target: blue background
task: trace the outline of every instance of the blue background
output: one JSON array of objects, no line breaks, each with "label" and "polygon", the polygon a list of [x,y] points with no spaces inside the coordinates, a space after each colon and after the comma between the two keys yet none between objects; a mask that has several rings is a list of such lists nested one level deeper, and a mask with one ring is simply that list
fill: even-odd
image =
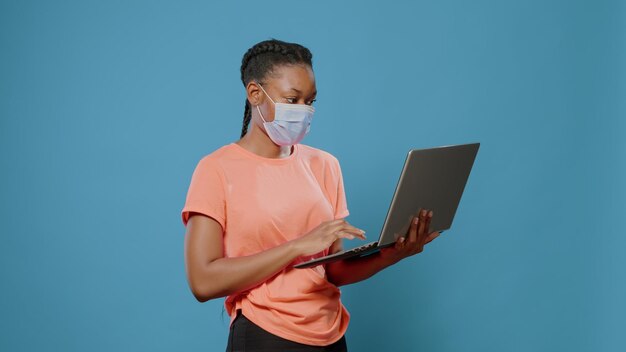
[{"label": "blue background", "polygon": [[179,217],[194,166],[202,156],[239,138],[245,95],[238,73],[242,55],[253,43],[273,37],[303,44],[312,50],[319,94],[315,121],[304,143],[327,150],[341,161],[351,216],[348,221],[375,234],[379,232],[407,149],[480,141],[481,147],[452,229],[427,246],[425,251],[361,283],[342,287],[343,301],[353,316],[347,335],[351,351],[623,351],[626,347],[625,213],[626,205],[626,4],[622,1],[445,1],[397,2],[276,2],[2,1],[0,8],[0,97],[1,231],[0,350],[7,351],[222,351],[226,344],[228,317],[222,310],[223,298],[199,304],[187,286],[183,258],[184,228]]}]

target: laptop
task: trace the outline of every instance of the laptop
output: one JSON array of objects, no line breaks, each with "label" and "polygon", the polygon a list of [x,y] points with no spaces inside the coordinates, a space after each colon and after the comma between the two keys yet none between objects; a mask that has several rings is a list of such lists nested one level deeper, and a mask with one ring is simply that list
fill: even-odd
[{"label": "laptop", "polygon": [[408,153],[378,240],[358,247],[296,264],[294,268],[306,268],[349,258],[356,258],[376,253],[382,248],[393,246],[398,238],[407,234],[412,217],[416,215],[420,208],[432,210],[434,213],[428,233],[437,231],[441,233],[450,229],[468,179],[478,151],[480,143],[464,144],[443,146],[425,149],[412,149]]}]

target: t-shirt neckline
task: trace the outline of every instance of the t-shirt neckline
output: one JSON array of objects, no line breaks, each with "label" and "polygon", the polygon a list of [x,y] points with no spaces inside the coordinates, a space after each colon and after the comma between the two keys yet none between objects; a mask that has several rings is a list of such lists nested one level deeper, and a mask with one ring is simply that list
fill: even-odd
[{"label": "t-shirt neckline", "polygon": [[281,164],[288,163],[296,158],[299,151],[299,145],[297,144],[293,145],[293,149],[292,153],[288,156],[283,158],[269,158],[261,156],[252,152],[248,150],[233,141],[232,143],[230,143],[231,147],[247,157],[266,163]]}]

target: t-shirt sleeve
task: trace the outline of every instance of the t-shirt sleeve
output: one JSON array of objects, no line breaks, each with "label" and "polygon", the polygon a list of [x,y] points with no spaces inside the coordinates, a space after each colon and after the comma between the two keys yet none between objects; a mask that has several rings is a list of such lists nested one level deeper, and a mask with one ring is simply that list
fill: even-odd
[{"label": "t-shirt sleeve", "polygon": [[225,229],[226,217],[225,182],[223,174],[217,162],[213,158],[205,157],[198,162],[198,163],[192,175],[184,206],[181,212],[183,224],[186,226],[191,212],[201,213],[214,219]]},{"label": "t-shirt sleeve", "polygon": [[331,175],[330,179],[333,185],[329,185],[331,202],[333,203],[334,211],[334,219],[340,219],[346,217],[349,215],[345,193],[342,173],[340,165],[338,160],[333,157],[330,167]]}]

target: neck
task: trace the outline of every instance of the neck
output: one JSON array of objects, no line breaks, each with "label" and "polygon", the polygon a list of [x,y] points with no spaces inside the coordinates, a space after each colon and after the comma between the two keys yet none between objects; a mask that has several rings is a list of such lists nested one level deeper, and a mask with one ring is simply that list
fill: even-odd
[{"label": "neck", "polygon": [[254,123],[250,123],[248,132],[239,141],[235,142],[249,151],[266,158],[284,158],[289,156],[292,151],[292,146],[278,146],[259,128]]}]

